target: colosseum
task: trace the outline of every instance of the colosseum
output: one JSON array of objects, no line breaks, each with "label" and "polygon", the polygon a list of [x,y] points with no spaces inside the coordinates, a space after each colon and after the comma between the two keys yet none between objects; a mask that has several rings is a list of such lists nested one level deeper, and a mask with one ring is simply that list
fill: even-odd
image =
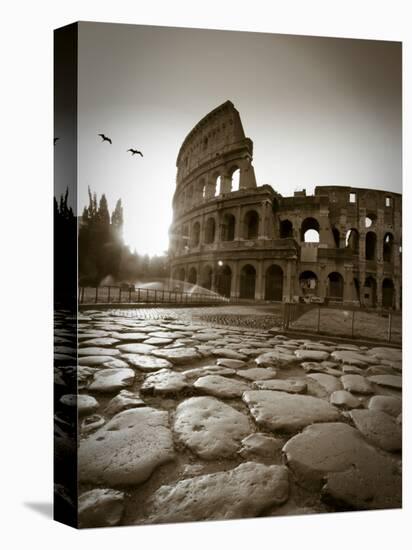
[{"label": "colosseum", "polygon": [[353,306],[401,309],[401,227],[402,197],[398,193],[340,186],[316,187],[312,196],[303,191],[294,192],[294,196],[283,197],[268,185],[257,186],[253,164],[253,141],[245,135],[239,113],[231,101],[227,101],[201,119],[185,138],[177,157],[176,188],[173,199],[173,219],[170,231],[170,263],[172,279],[204,287],[236,301],[249,300],[273,302],[337,302]]}]

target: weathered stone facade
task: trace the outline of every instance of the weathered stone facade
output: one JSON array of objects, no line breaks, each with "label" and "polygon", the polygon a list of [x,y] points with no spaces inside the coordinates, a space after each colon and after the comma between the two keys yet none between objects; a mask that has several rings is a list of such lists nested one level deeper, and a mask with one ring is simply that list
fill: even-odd
[{"label": "weathered stone facade", "polygon": [[283,197],[268,185],[257,186],[252,162],[253,142],[245,136],[239,114],[231,102],[227,101],[204,117],[187,136],[178,154],[176,189],[173,200],[173,221],[170,232],[171,279],[202,286],[237,300],[282,301],[325,299],[355,305],[401,309],[401,231],[402,197],[397,193],[339,186],[316,187],[313,196],[307,196],[304,190],[291,197]]}]

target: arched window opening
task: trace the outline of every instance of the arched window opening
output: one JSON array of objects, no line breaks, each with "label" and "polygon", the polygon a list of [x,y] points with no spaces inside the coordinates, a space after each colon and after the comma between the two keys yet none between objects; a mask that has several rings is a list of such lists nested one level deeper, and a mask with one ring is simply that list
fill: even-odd
[{"label": "arched window opening", "polygon": [[340,246],[340,231],[335,227],[333,227],[332,230],[333,235],[336,248],[339,248]]},{"label": "arched window opening", "polygon": [[301,228],[301,242],[308,242],[319,243],[320,239],[320,232],[319,234],[320,227],[318,221],[314,218],[309,217],[305,219],[302,223]]},{"label": "arched window opening", "polygon": [[245,216],[244,221],[244,226],[245,230],[244,235],[245,239],[250,239],[248,240],[254,239],[258,237],[259,223],[259,217],[256,211],[253,210],[248,212]]},{"label": "arched window opening", "polygon": [[364,288],[364,296],[363,294],[364,302],[365,307],[376,307],[376,287],[377,289],[376,280],[371,275],[365,279]]},{"label": "arched window opening", "polygon": [[355,229],[351,229],[347,231],[346,236],[346,248],[350,249],[354,255],[359,253],[359,234],[357,230]]},{"label": "arched window opening", "polygon": [[215,238],[215,222],[214,218],[209,218],[206,223],[205,240],[205,244],[210,244],[214,242]]},{"label": "arched window opening", "polygon": [[369,232],[366,234],[365,245],[365,259],[371,261],[377,260],[376,259],[376,234],[373,232]]},{"label": "arched window opening", "polygon": [[215,196],[219,196],[222,192],[222,180],[221,176],[218,176],[215,183]]},{"label": "arched window opening", "polygon": [[383,261],[386,262],[391,262],[393,258],[393,243],[394,239],[392,234],[390,233],[386,233],[384,237],[383,244]]},{"label": "arched window opening", "polygon": [[185,279],[185,269],[183,268],[179,268],[178,270],[177,279],[180,281],[184,281]]},{"label": "arched window opening", "polygon": [[255,299],[256,270],[253,266],[248,264],[242,268],[240,275],[240,298],[245,299]]},{"label": "arched window opening", "polygon": [[233,191],[237,191],[239,190],[240,180],[240,169],[236,169],[232,174],[232,183],[231,190]]},{"label": "arched window opening", "polygon": [[189,283],[194,285],[197,281],[197,273],[196,268],[192,267],[189,271],[188,280]]},{"label": "arched window opening", "polygon": [[394,284],[392,280],[388,278],[385,278],[382,283],[382,306],[385,308],[395,308],[395,293]]},{"label": "arched window opening", "polygon": [[365,228],[369,228],[373,225],[376,220],[376,216],[374,214],[370,213],[365,217]]},{"label": "arched window opening", "polygon": [[289,220],[282,220],[280,223],[279,231],[280,235],[280,238],[293,238],[293,225],[291,221]]},{"label": "arched window opening", "polygon": [[303,295],[307,295],[316,294],[318,286],[318,280],[317,276],[314,272],[310,271],[305,271],[300,274],[299,278],[299,282]]},{"label": "arched window opening", "polygon": [[213,271],[211,266],[208,265],[203,268],[201,282],[201,286],[207,290],[211,290],[212,285],[212,281]]},{"label": "arched window opening", "polygon": [[235,237],[235,216],[231,214],[225,214],[223,218],[222,230],[221,239],[223,241],[233,241]]},{"label": "arched window opening", "polygon": [[330,299],[339,300],[343,300],[344,282],[343,276],[339,272],[333,272],[328,275],[328,283],[327,294]]},{"label": "arched window opening", "polygon": [[192,230],[192,246],[196,247],[197,246],[199,245],[200,241],[200,224],[199,222],[195,222],[193,225]]},{"label": "arched window opening", "polygon": [[266,270],[265,283],[265,300],[272,301],[282,301],[283,297],[283,271],[281,267],[277,265],[272,265]]},{"label": "arched window opening", "polygon": [[228,265],[224,265],[222,266],[218,266],[217,271],[217,277],[216,286],[217,292],[221,295],[226,297],[230,297],[231,292],[231,288],[232,272]]}]

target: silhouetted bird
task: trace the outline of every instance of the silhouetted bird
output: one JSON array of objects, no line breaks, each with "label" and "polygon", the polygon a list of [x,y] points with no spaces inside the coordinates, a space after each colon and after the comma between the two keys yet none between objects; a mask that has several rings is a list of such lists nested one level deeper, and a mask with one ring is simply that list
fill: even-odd
[{"label": "silhouetted bird", "polygon": [[58,137],[55,137],[54,140],[54,145],[56,145],[57,141],[61,138]]},{"label": "silhouetted bird", "polygon": [[99,135],[102,139],[102,142],[106,141],[110,143],[111,144],[112,144],[112,140],[105,135],[103,134],[98,134],[98,137]]},{"label": "silhouetted bird", "polygon": [[142,152],[135,149],[130,148],[127,152],[131,152],[132,154],[132,156],[136,154],[142,155],[140,156],[143,157],[143,156]]}]

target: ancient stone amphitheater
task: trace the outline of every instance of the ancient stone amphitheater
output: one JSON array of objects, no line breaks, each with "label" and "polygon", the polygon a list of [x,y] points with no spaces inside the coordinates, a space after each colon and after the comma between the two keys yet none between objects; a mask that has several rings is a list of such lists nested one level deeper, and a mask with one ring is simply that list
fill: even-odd
[{"label": "ancient stone amphitheater", "polygon": [[394,192],[338,186],[316,187],[313,196],[307,196],[305,191],[294,192],[294,196],[283,197],[268,185],[257,186],[253,165],[253,142],[245,135],[240,117],[232,102],[227,101],[208,114],[192,129],[182,144],[177,159],[176,188],[173,199],[173,220],[170,230],[171,277],[175,286],[177,281],[199,285],[235,300],[278,301],[327,301],[372,307],[401,309],[401,230],[402,196]]}]

